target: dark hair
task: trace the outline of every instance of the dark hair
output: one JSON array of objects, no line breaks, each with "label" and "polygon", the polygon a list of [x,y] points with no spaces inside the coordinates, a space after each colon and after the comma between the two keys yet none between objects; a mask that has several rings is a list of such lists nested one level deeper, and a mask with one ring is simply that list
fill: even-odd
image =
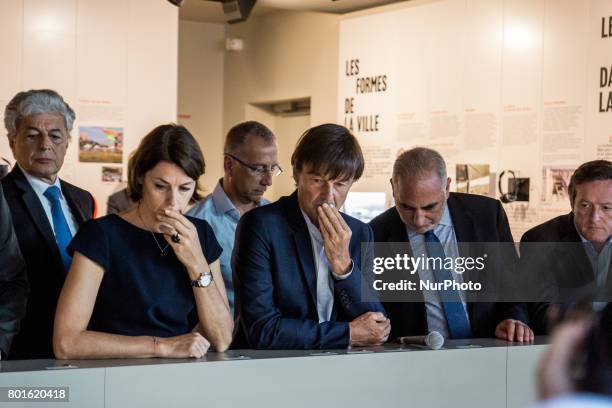
[{"label": "dark hair", "polygon": [[576,196],[576,186],[589,182],[596,181],[612,180],[612,162],[605,160],[595,160],[584,163],[576,169],[571,177],[568,189],[570,196],[572,207]]},{"label": "dark hair", "polygon": [[131,199],[136,202],[142,198],[142,182],[146,173],[162,161],[173,163],[179,167],[191,178],[196,181],[196,188],[191,200],[196,201],[202,198],[197,187],[197,182],[200,176],[204,174],[205,164],[201,150],[196,140],[186,128],[180,125],[172,124],[165,124],[157,127],[143,138],[137,149],[129,159],[128,168],[128,192]]},{"label": "dark hair", "polygon": [[349,179],[358,180],[362,175],[364,168],[364,160],[361,148],[357,140],[347,128],[334,124],[324,124],[309,129],[301,136],[290,160],[294,170],[301,171],[305,165],[311,165],[314,171],[322,175],[326,175],[333,179]]},{"label": "dark hair", "polygon": [[269,142],[273,141],[275,137],[271,130],[264,125],[256,121],[246,121],[233,126],[229,131],[226,137],[224,148],[224,153],[235,153],[245,142],[246,137],[250,134],[255,135],[263,139],[264,141]]}]

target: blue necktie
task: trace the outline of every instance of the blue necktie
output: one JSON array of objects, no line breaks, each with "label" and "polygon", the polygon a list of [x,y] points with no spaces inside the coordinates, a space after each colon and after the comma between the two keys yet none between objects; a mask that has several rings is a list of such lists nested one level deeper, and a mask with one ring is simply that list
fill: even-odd
[{"label": "blue necktie", "polygon": [[[471,328],[458,291],[450,289],[439,292],[442,301],[443,307],[451,338],[456,339],[467,338],[471,338]],[[442,246],[438,238],[431,229],[424,234],[428,254],[430,258],[438,258],[442,259],[442,269],[434,268],[434,275],[436,282],[441,283],[447,280],[453,280],[450,270],[444,267],[445,254]],[[433,266],[438,266],[436,261]]]},{"label": "blue necktie", "polygon": [[51,207],[52,220],[57,244],[64,266],[66,272],[69,269],[72,259],[67,253],[66,249],[72,239],[72,235],[62,209],[60,198],[60,189],[56,186],[49,186],[43,195],[50,201]]}]

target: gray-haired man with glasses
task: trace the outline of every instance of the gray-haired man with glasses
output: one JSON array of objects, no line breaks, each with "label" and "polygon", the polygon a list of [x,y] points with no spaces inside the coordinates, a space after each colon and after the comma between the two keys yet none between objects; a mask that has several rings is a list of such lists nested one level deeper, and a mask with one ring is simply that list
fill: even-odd
[{"label": "gray-haired man with glasses", "polygon": [[267,127],[260,123],[253,121],[247,121],[234,126],[227,134],[224,149],[224,177],[219,180],[212,193],[190,210],[188,215],[206,220],[212,226],[216,237],[223,249],[220,259],[221,269],[227,292],[230,307],[233,313],[234,303],[234,293],[232,279],[231,257],[234,244],[235,230],[240,217],[253,208],[270,203],[263,196],[267,188],[272,185],[272,178],[281,174],[282,170],[278,163],[276,137]]}]

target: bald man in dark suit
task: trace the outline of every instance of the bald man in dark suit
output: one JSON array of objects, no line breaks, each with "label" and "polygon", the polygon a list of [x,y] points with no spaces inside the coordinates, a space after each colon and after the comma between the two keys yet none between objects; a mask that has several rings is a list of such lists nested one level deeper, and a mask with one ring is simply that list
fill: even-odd
[{"label": "bald man in dark suit", "polygon": [[[425,148],[415,148],[404,152],[395,160],[392,181],[395,206],[370,221],[376,242],[403,242],[408,244],[410,256],[419,256],[426,253],[429,257],[456,258],[470,256],[477,247],[474,243],[488,243],[488,249],[500,249],[499,256],[492,256],[486,261],[485,274],[505,279],[503,266],[514,265],[518,262],[506,214],[499,201],[481,196],[449,192],[450,180],[447,176],[445,162],[441,155],[433,150]],[[478,337],[496,337],[503,340],[524,342],[533,341],[533,332],[527,324],[528,320],[526,308],[521,304],[488,301],[476,301],[468,298],[464,291],[457,290],[439,291],[419,291],[413,300],[385,301],[384,305],[391,320],[391,338],[426,334],[432,331],[440,332],[444,337],[455,339]],[[419,267],[417,277],[422,281],[437,281],[447,272],[446,267],[436,271],[426,268]],[[449,270],[447,279],[459,282],[466,280],[470,275]],[[490,243],[509,243],[496,246]],[[439,245],[438,253],[434,252]]]}]

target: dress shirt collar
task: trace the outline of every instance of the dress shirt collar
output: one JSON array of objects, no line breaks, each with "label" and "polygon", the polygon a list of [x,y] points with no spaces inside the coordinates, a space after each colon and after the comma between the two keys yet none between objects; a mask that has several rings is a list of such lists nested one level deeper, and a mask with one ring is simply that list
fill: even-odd
[{"label": "dress shirt collar", "polygon": [[448,205],[445,201],[444,206],[445,206],[444,210],[443,215],[438,225],[449,226],[453,226],[453,225],[450,213],[448,206]]},{"label": "dress shirt collar", "polygon": [[216,210],[218,214],[224,214],[228,212],[233,210],[239,213],[238,211],[224,190],[222,183],[223,179],[220,179],[216,185],[212,193],[212,197],[214,204]]},{"label": "dress shirt collar", "polygon": [[[577,227],[576,229],[577,231],[582,243],[584,244],[588,243],[590,248],[595,252],[595,250],[591,242],[591,241],[588,240],[579,233]],[[600,252],[603,252],[603,249],[608,246],[612,245],[612,237],[611,235],[605,243],[604,246]]]},{"label": "dress shirt collar", "polygon": [[319,230],[311,221],[306,213],[300,208],[300,210],[304,218],[310,235],[318,244],[323,245],[323,238]]},{"label": "dress shirt collar", "polygon": [[44,196],[45,191],[51,186],[58,186],[60,193],[60,198],[64,198],[61,186],[59,177],[58,176],[53,184],[49,184],[45,182],[39,178],[32,175],[27,172],[19,165],[19,167],[22,172],[31,186],[38,196]]},{"label": "dress shirt collar", "polygon": [[[215,187],[212,193],[212,198],[216,212],[220,215],[230,212],[236,216],[236,218],[240,218],[240,213],[232,202],[227,194],[224,190],[223,185],[223,179],[221,178]],[[269,201],[263,197],[258,204],[257,202],[257,206],[265,205],[269,203]]]}]

